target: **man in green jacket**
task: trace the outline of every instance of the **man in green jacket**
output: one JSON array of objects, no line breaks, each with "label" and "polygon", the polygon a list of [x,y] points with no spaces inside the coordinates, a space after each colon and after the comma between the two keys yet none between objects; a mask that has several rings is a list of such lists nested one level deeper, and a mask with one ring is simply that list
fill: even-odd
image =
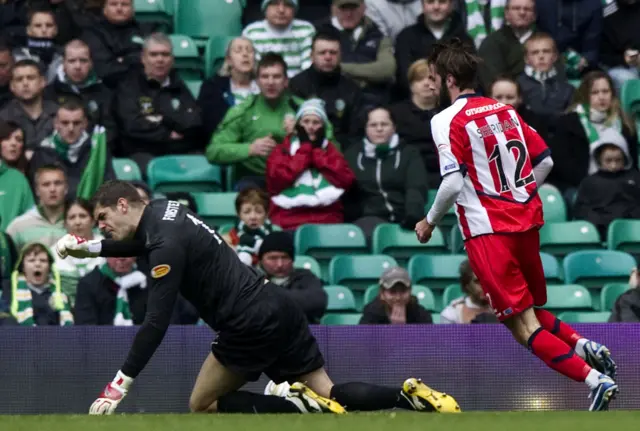
[{"label": "man in green jacket", "polygon": [[[293,133],[296,112],[303,100],[288,94],[287,64],[279,54],[267,53],[260,60],[257,71],[257,82],[261,93],[250,97],[241,104],[230,109],[212,137],[211,141],[206,150],[206,157],[211,164],[228,165],[235,164],[235,180],[244,179],[264,188],[264,177],[267,157],[273,148],[282,141],[287,134]],[[330,141],[333,137],[333,128],[329,127],[326,135]]]},{"label": "man in green jacket", "polygon": [[27,179],[21,172],[8,166],[1,158],[0,160],[0,231],[4,231],[11,222],[14,219],[34,206],[34,201],[32,192]]}]

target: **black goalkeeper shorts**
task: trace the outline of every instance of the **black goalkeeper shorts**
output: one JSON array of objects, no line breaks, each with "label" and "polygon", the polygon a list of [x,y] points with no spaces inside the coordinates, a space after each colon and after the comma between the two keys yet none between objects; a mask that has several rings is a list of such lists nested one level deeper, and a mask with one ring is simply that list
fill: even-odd
[{"label": "black goalkeeper shorts", "polygon": [[263,372],[276,383],[297,381],[300,376],[323,367],[325,362],[314,337],[310,332],[305,314],[299,306],[283,292],[281,287],[267,283],[249,306],[226,324],[224,330],[219,331],[211,347],[213,354],[219,362],[230,370],[242,376],[248,381],[257,381]]}]

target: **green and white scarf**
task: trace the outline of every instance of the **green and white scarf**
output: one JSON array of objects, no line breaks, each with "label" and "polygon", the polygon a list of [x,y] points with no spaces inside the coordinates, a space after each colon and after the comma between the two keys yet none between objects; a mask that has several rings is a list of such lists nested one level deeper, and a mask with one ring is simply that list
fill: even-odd
[{"label": "green and white scarf", "polygon": [[[297,178],[292,187],[284,190],[278,195],[271,198],[272,202],[280,208],[289,209],[301,207],[326,207],[336,202],[344,193],[344,189],[338,188],[334,186],[315,168],[311,168],[306,170]],[[295,136],[291,136],[290,155],[295,155],[299,149],[301,144],[299,139]],[[328,145],[326,138],[322,144],[322,148],[326,149]]]},{"label": "green and white scarf", "polygon": [[525,65],[524,71],[526,75],[538,81],[539,82],[544,84],[547,80],[553,78],[558,74],[554,66],[549,71],[545,72],[538,71],[534,70],[532,66],[528,65]]},{"label": "green and white scarf", "polygon": [[119,288],[116,298],[116,304],[113,323],[114,326],[133,326],[133,322],[129,302],[127,290],[133,287],[138,287],[144,290],[147,286],[147,278],[142,272],[135,270],[128,274],[124,275],[118,275],[105,263],[99,267],[100,272],[115,283]]},{"label": "green and white scarf", "polygon": [[[11,312],[21,326],[35,326],[34,313],[32,301],[32,292],[24,276],[17,271],[13,271],[11,278],[12,295]],[[68,326],[73,325],[73,316],[70,309],[69,301],[66,295],[61,292],[59,273],[52,268],[52,276],[48,287],[54,289],[50,298],[50,304],[53,309],[59,313],[59,326]]]},{"label": "green and white scarf", "polygon": [[266,219],[263,225],[256,229],[251,229],[243,222],[240,219],[235,226],[239,240],[236,251],[241,261],[247,265],[253,265],[257,257],[261,245],[265,237],[274,231],[273,226],[269,219]]},{"label": "green and white scarf", "polygon": [[476,48],[479,48],[482,43],[487,36],[487,30],[484,18],[484,8],[490,7],[490,31],[498,31],[503,26],[504,20],[504,12],[507,0],[486,0],[487,5],[481,6],[480,0],[465,0],[467,17],[467,32],[474,41]]},{"label": "green and white scarf", "polygon": [[612,121],[606,122],[606,114],[597,111],[593,111],[586,105],[577,105],[574,111],[576,112],[584,129],[585,133],[590,144],[592,144],[599,140],[601,130],[608,127],[614,129],[620,133],[622,133],[622,121],[618,116]]}]

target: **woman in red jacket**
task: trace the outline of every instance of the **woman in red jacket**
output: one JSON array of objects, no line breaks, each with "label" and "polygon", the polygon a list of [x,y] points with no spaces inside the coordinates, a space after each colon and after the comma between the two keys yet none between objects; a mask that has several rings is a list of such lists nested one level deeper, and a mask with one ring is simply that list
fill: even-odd
[{"label": "woman in red jacket", "polygon": [[323,100],[311,99],[303,103],[296,115],[294,132],[288,135],[271,153],[267,161],[266,177],[267,189],[271,197],[270,216],[271,221],[286,230],[294,230],[299,226],[305,224],[318,224],[343,223],[344,217],[341,196],[354,182],[355,177],[344,157],[333,144],[325,138],[325,127],[328,122]]}]

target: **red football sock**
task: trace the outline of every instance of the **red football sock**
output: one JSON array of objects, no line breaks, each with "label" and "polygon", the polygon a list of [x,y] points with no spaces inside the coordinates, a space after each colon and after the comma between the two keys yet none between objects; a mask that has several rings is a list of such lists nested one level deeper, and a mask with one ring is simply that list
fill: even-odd
[{"label": "red football sock", "polygon": [[575,354],[574,350],[561,340],[543,328],[538,328],[531,336],[528,341],[528,345],[531,351],[551,368],[568,377],[576,381],[584,382],[591,369],[584,360]]},{"label": "red football sock", "polygon": [[560,320],[547,310],[534,308],[537,319],[542,327],[571,347],[575,349],[578,340],[583,337],[575,331],[572,327]]}]

